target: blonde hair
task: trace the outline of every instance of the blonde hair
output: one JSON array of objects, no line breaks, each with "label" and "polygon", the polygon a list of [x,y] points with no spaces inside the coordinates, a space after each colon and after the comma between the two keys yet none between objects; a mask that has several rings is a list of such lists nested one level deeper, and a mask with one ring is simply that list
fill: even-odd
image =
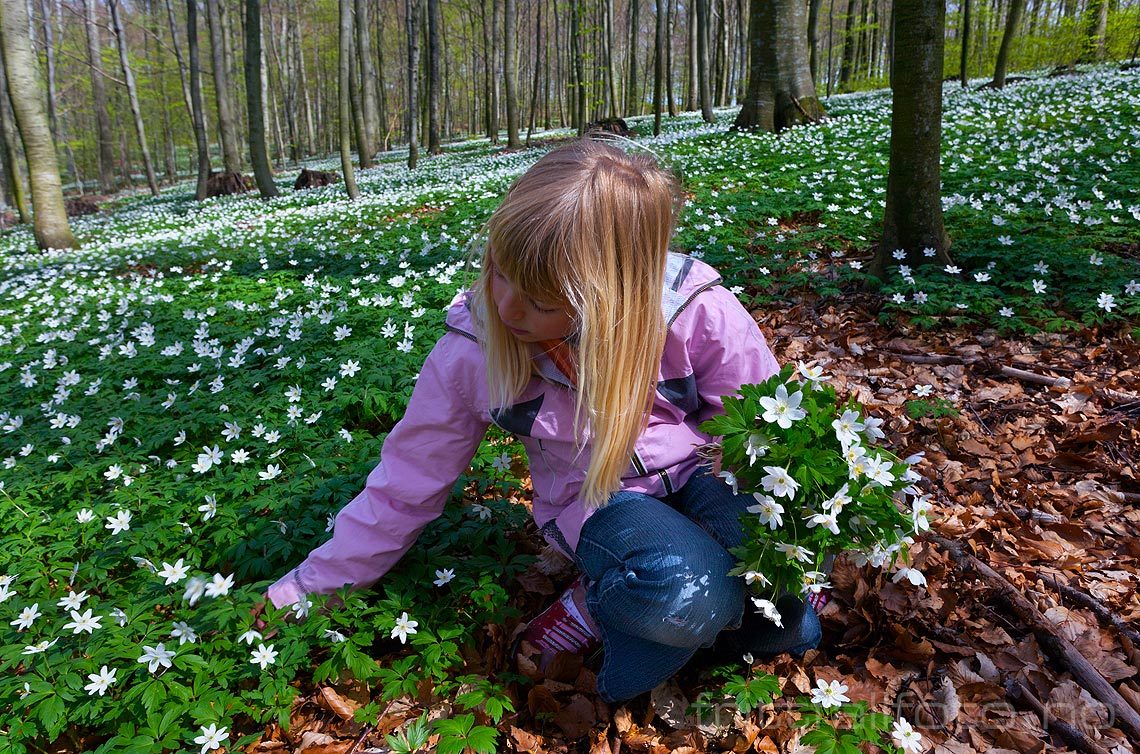
[{"label": "blonde hair", "polygon": [[534,372],[528,345],[518,340],[502,323],[491,290],[491,257],[503,274],[535,300],[569,307],[576,315],[577,364],[574,436],[580,453],[588,430],[592,451],[580,498],[589,507],[600,507],[620,485],[635,443],[647,424],[654,397],[666,332],[661,299],[668,249],[684,200],[677,179],[650,156],[629,154],[600,140],[583,139],[547,153],[512,185],[505,199],[488,221],[482,268],[474,288],[476,315],[481,322],[491,407],[509,406],[524,390]]}]

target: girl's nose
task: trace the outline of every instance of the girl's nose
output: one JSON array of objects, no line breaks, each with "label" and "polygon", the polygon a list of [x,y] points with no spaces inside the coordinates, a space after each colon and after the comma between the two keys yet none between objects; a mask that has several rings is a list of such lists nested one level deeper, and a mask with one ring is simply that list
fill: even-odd
[{"label": "girl's nose", "polygon": [[508,288],[500,297],[498,303],[498,308],[500,316],[505,322],[511,322],[520,320],[524,315],[522,299],[517,295],[513,289]]}]

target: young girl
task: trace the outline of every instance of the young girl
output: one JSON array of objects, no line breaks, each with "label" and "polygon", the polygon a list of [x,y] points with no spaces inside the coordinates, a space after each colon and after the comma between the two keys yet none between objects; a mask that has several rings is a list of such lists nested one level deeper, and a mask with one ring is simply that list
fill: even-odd
[{"label": "young girl", "polygon": [[[743,541],[739,516],[753,499],[738,495],[700,463],[695,447],[711,440],[697,425],[723,410],[721,397],[778,372],[778,365],[749,314],[708,265],[668,249],[684,199],[675,178],[648,156],[628,154],[606,142],[587,139],[553,150],[521,176],[490,219],[479,279],[448,309],[446,330],[425,361],[404,417],[390,432],[364,490],[338,514],[333,537],[268,589],[268,596],[278,608],[297,603],[310,593],[330,593],[345,585],[367,587],[386,574],[442,509],[458,476],[466,469],[491,422],[518,437],[527,449],[534,490],[533,515],[545,538],[579,566],[580,575],[558,602],[532,622],[521,637],[542,651],[543,667],[560,651],[586,652],[600,644],[604,653],[597,691],[609,703],[629,699],[666,680],[725,629],[740,629],[746,610],[744,579],[725,575],[735,564],[729,550]],[[783,630],[761,618],[739,648],[757,653],[803,652],[819,643],[820,629],[814,611],[794,597],[782,600]]]}]

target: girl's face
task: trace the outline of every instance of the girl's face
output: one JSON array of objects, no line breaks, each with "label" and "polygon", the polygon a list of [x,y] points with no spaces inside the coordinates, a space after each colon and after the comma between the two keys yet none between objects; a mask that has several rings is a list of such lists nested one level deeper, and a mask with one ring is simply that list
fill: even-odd
[{"label": "girl's face", "polygon": [[534,300],[511,282],[488,257],[490,268],[493,298],[501,320],[518,339],[525,342],[562,339],[570,335],[574,329],[574,313],[568,306]]}]

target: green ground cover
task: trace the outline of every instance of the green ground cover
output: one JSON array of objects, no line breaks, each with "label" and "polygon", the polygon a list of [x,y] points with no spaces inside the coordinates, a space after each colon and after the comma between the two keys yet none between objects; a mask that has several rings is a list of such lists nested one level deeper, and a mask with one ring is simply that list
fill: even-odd
[{"label": "green ground cover", "polygon": [[[144,751],[198,749],[193,739],[225,727],[231,749],[257,739],[266,720],[286,719],[299,688],[349,672],[380,689],[363,717],[432,680],[437,697],[456,696],[461,715],[441,732],[452,746],[490,747],[519,675],[482,675],[470,649],[485,626],[518,616],[507,586],[534,559],[524,545],[527,510],[507,500],[520,486],[511,466],[522,448],[503,435],[490,435],[456,489],[457,500],[374,591],[344,596],[347,605],[278,626],[273,637],[252,635],[250,610],[269,583],[327,535],[333,514],[359,491],[388,430],[405,409],[419,366],[442,330],[444,309],[467,281],[463,271],[470,241],[508,187],[544,150],[504,151],[481,140],[455,145],[409,174],[396,152],[359,176],[362,200],[349,203],[341,185],[292,194],[266,202],[247,196],[194,202],[186,185],[156,199],[127,197],[110,213],[75,220],[82,251],[37,253],[25,228],[0,238],[0,637],[0,749],[26,752],[60,738],[73,747]],[[1140,308],[1140,74],[1103,69],[1072,77],[1042,78],[1000,91],[945,89],[944,204],[955,267],[894,268],[881,289],[864,271],[882,217],[890,116],[889,94],[875,91],[831,98],[827,123],[775,136],[728,132],[736,111],[721,110],[711,126],[686,113],[652,139],[650,118],[632,120],[641,142],[679,172],[692,195],[676,244],[716,265],[748,304],[777,307],[804,295],[870,290],[880,297],[879,317],[930,327],[992,327],[1004,332],[1133,324]]]}]

